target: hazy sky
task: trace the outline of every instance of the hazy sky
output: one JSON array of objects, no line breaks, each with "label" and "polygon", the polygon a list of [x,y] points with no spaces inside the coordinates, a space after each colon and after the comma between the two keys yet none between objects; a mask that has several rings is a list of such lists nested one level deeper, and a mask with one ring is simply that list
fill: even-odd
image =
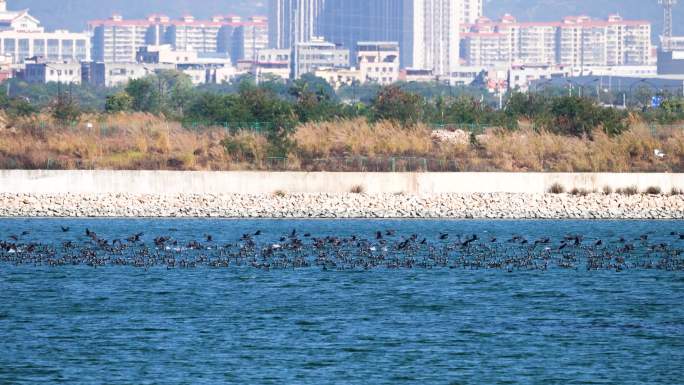
[{"label": "hazy sky", "polygon": [[[126,18],[142,17],[155,12],[162,12],[172,16],[178,16],[186,12],[191,12],[199,17],[208,17],[216,13],[224,14],[233,13],[246,16],[254,14],[267,15],[269,0],[7,0],[11,9],[28,8],[49,28],[67,28],[75,30],[84,29],[88,19],[109,17],[113,12],[121,12]],[[586,14],[596,17],[602,17],[610,13],[619,13],[628,18],[639,18],[651,20],[657,32],[661,29],[662,12],[657,0],[485,0],[485,12],[487,16],[497,17],[506,12],[510,12],[522,20],[556,20],[564,15]],[[684,33],[676,25],[684,25],[684,2],[676,8],[675,32]]]}]

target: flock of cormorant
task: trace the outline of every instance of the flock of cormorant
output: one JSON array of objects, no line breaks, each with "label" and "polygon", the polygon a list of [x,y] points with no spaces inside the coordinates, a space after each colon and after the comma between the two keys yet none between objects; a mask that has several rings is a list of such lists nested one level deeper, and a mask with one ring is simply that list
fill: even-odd
[{"label": "flock of cormorant", "polygon": [[[559,239],[544,237],[533,239],[520,235],[513,235],[504,239],[477,234],[457,235],[444,232],[427,236],[400,236],[393,230],[380,230],[367,237],[356,235],[345,237],[331,236],[317,237],[293,230],[287,234],[267,236],[261,230],[243,235],[233,243],[216,242],[211,234],[206,234],[200,239],[182,241],[169,235],[148,237],[142,232],[133,234],[123,239],[107,239],[86,228],[83,233],[59,244],[22,242],[29,232],[9,236],[6,240],[0,240],[0,264],[23,266],[126,266],[148,269],[158,267],[170,269],[249,267],[262,270],[316,268],[328,271],[368,270],[373,269],[495,269],[509,271],[564,269],[608,270],[649,269],[684,271],[683,245],[684,233],[673,232],[652,242],[651,234],[644,234],[634,239],[587,239],[577,234],[570,234]],[[70,227],[60,227],[63,233],[71,232]]]}]

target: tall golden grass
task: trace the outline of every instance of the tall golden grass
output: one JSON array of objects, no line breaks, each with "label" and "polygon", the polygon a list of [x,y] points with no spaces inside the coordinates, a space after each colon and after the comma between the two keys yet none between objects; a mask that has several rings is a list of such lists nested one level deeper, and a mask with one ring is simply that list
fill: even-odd
[{"label": "tall golden grass", "polygon": [[[591,172],[684,172],[684,129],[671,127],[654,133],[644,124],[634,121],[629,131],[617,137],[610,137],[597,131],[591,139],[561,136],[545,132],[537,132],[528,127],[513,132],[493,129],[470,140],[441,140],[433,136],[429,127],[418,125],[410,129],[388,122],[369,123],[364,119],[302,124],[291,137],[294,144],[286,162],[268,158],[269,144],[263,135],[245,132],[231,134],[220,128],[211,128],[195,131],[184,128],[178,123],[153,115],[136,113],[132,114],[104,114],[85,116],[74,127],[61,127],[47,115],[15,120],[11,128],[0,128],[0,168],[42,169],[46,168],[69,169],[237,170],[272,169],[347,171],[355,170],[388,171],[388,162],[377,162],[372,167],[373,159],[406,158],[404,163],[392,161],[392,170],[402,171],[420,163],[437,171],[528,171]],[[328,161],[342,158],[366,158],[366,163]],[[656,148],[667,155],[662,159],[655,156]]]}]

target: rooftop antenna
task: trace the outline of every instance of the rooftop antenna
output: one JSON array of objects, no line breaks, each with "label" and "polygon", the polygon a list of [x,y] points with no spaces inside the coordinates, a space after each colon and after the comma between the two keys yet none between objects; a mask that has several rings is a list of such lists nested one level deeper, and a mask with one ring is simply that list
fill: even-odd
[{"label": "rooftop antenna", "polygon": [[663,49],[667,51],[670,49],[670,45],[671,39],[673,35],[673,7],[677,4],[677,0],[658,0],[659,4],[661,4],[664,10],[664,20],[662,40],[663,45]]}]

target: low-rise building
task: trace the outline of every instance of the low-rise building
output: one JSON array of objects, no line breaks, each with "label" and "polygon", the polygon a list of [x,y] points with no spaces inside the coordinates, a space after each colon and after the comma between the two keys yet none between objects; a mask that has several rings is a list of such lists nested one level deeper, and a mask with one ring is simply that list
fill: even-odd
[{"label": "low-rise building", "polygon": [[365,79],[361,71],[352,67],[350,68],[319,68],[314,71],[314,75],[325,80],[335,89],[337,89],[343,86],[351,86],[355,84],[363,84]]},{"label": "low-rise building", "polygon": [[208,70],[208,78],[210,83],[218,84],[227,83],[234,79],[238,74],[234,67],[225,67],[221,68],[214,68]]},{"label": "low-rise building", "polygon": [[308,73],[312,73],[319,68],[348,68],[350,65],[350,50],[342,48],[332,43],[324,41],[323,39],[317,38],[309,42],[297,43],[295,48],[294,69],[293,73],[297,79],[302,75]]},{"label": "low-rise building", "polygon": [[486,67],[470,66],[462,66],[458,68],[458,71],[451,73],[448,79],[450,85],[460,86],[464,86],[469,85],[474,82],[477,78],[481,76],[484,71],[486,71]]},{"label": "low-rise building", "polygon": [[164,45],[152,45],[140,47],[137,52],[136,57],[136,61],[140,63],[159,64],[157,63],[174,64],[180,64],[195,63],[198,59],[198,55],[197,51],[183,51],[174,49],[171,45],[168,44]]},{"label": "low-rise building", "polygon": [[43,84],[53,82],[57,83],[76,84],[81,84],[82,80],[81,69],[81,64],[77,62],[52,62],[48,63],[35,58],[33,63],[26,61],[25,68],[22,72],[24,80],[29,83],[39,83]]},{"label": "low-rise building", "polygon": [[356,51],[358,68],[360,72],[361,82],[365,83],[369,82],[384,85],[395,83],[399,79],[400,61],[400,51],[398,42],[358,42]]},{"label": "low-rise building", "polygon": [[22,64],[26,59],[36,57],[44,58],[49,61],[57,62],[90,60],[90,39],[87,33],[77,33],[61,30],[47,32],[40,24],[39,20],[29,14],[27,10],[13,11],[7,10],[6,1],[0,0],[0,55],[11,56],[14,64]]},{"label": "low-rise building", "polygon": [[14,77],[13,58],[10,56],[0,56],[0,82],[1,82]]},{"label": "low-rise building", "polygon": [[508,69],[507,81],[508,81],[507,87],[510,89],[525,92],[529,90],[531,84],[541,81],[567,77],[571,76],[572,72],[570,67],[547,65],[530,66],[514,66]]},{"label": "low-rise building", "polygon": [[429,82],[436,81],[437,78],[432,70],[411,68],[406,68],[400,72],[399,80],[406,82]]},{"label": "low-rise building", "polygon": [[257,79],[263,79],[267,77],[277,77],[283,79],[289,79],[291,74],[291,49],[263,49],[258,51],[257,59],[253,64],[252,73],[254,73]]},{"label": "low-rise building", "polygon": [[84,76],[84,80],[93,85],[100,86],[112,87],[124,85],[131,80],[142,78],[162,70],[176,70],[175,66],[171,64],[128,63],[113,63],[87,62],[81,64]]}]

